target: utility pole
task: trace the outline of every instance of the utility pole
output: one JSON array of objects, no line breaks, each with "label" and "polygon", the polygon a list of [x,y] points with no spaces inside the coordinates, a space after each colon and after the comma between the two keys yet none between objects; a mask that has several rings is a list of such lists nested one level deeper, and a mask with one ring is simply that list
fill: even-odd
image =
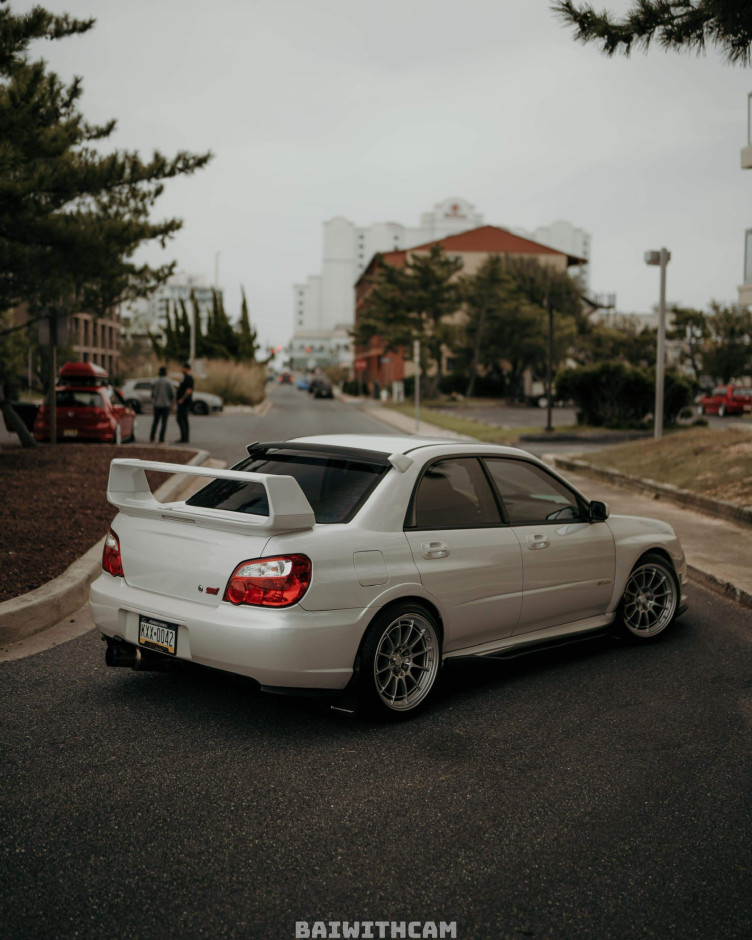
[{"label": "utility pole", "polygon": [[645,253],[644,258],[646,264],[660,267],[659,322],[657,342],[655,399],[654,418],[654,439],[660,439],[663,435],[664,392],[665,378],[665,348],[666,320],[666,267],[671,258],[671,253],[664,247],[657,251],[649,251]]},{"label": "utility pole", "polygon": [[415,367],[415,384],[414,388],[415,404],[415,433],[419,433],[420,415],[420,341],[416,339],[413,343],[413,359]]}]

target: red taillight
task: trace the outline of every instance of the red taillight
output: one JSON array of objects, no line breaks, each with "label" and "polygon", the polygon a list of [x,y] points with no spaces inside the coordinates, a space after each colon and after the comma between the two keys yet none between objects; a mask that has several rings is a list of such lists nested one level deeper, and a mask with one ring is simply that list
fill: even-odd
[{"label": "red taillight", "polygon": [[103,551],[102,564],[103,569],[110,574],[117,577],[124,577],[119,541],[117,536],[111,528],[106,538]]},{"label": "red taillight", "polygon": [[248,560],[238,565],[231,577],[225,590],[223,599],[237,605],[248,605],[279,608],[290,606],[301,599],[310,585],[312,568],[310,559],[304,555],[292,555]]}]

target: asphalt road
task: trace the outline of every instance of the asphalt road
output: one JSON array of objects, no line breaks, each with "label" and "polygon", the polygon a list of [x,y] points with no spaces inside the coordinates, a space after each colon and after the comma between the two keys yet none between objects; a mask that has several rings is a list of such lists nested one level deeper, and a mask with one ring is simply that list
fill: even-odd
[{"label": "asphalt road", "polygon": [[[314,702],[259,695],[250,681],[192,667],[163,675],[104,667],[104,648],[95,631],[40,654],[0,665],[0,936],[14,938],[263,938],[295,937],[295,922],[304,921],[456,921],[458,938],[747,938],[752,934],[752,613],[692,586],[691,608],[675,629],[651,647],[633,647],[605,639],[504,662],[455,663],[445,673],[432,708],[405,724],[372,726]],[[209,431],[242,417],[248,422],[224,442],[230,461],[242,456],[244,443],[261,438],[345,428],[351,412],[361,431],[367,418],[336,402],[308,403],[287,389],[268,417],[228,416],[194,421]]]}]

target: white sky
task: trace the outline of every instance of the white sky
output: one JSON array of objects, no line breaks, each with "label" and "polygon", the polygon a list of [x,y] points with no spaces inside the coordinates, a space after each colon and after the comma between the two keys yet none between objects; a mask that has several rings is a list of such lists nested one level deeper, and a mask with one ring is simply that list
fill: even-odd
[{"label": "white sky", "polygon": [[[90,33],[32,48],[65,78],[80,74],[85,85],[81,108],[89,121],[119,120],[108,149],[212,151],[216,159],[196,176],[170,182],[153,215],[184,218],[184,228],[164,253],[154,248],[151,260],[178,260],[178,269],[214,280],[216,254],[229,316],[239,315],[241,283],[246,289],[252,319],[265,343],[286,343],[292,333],[292,285],[321,270],[322,222],[340,214],[360,225],[389,220],[417,226],[420,214],[451,195],[469,199],[489,224],[530,229],[564,218],[592,234],[591,286],[594,292],[615,292],[620,312],[647,312],[658,301],[659,271],[643,264],[644,250],[669,247],[668,300],[703,308],[713,299],[735,303],[743,274],[744,231],[752,225],[752,173],[740,170],[740,149],[747,144],[747,94],[752,91],[752,71],[725,65],[716,50],[700,58],[654,51],[611,59],[575,41],[544,0],[115,0],[39,0],[48,10],[98,19]],[[630,0],[604,0],[596,5],[618,13],[631,6]],[[10,0],[13,12],[29,9],[33,2]]]}]

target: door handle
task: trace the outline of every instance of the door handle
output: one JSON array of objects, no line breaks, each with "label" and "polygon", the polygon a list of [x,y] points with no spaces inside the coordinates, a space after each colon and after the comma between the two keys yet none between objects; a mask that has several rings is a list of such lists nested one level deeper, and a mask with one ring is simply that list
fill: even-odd
[{"label": "door handle", "polygon": [[448,557],[449,553],[449,548],[445,543],[438,541],[427,542],[421,543],[421,548],[422,556],[427,559]]},{"label": "door handle", "polygon": [[526,536],[527,545],[529,550],[541,550],[550,547],[550,540],[545,535],[539,534],[531,535]]}]

